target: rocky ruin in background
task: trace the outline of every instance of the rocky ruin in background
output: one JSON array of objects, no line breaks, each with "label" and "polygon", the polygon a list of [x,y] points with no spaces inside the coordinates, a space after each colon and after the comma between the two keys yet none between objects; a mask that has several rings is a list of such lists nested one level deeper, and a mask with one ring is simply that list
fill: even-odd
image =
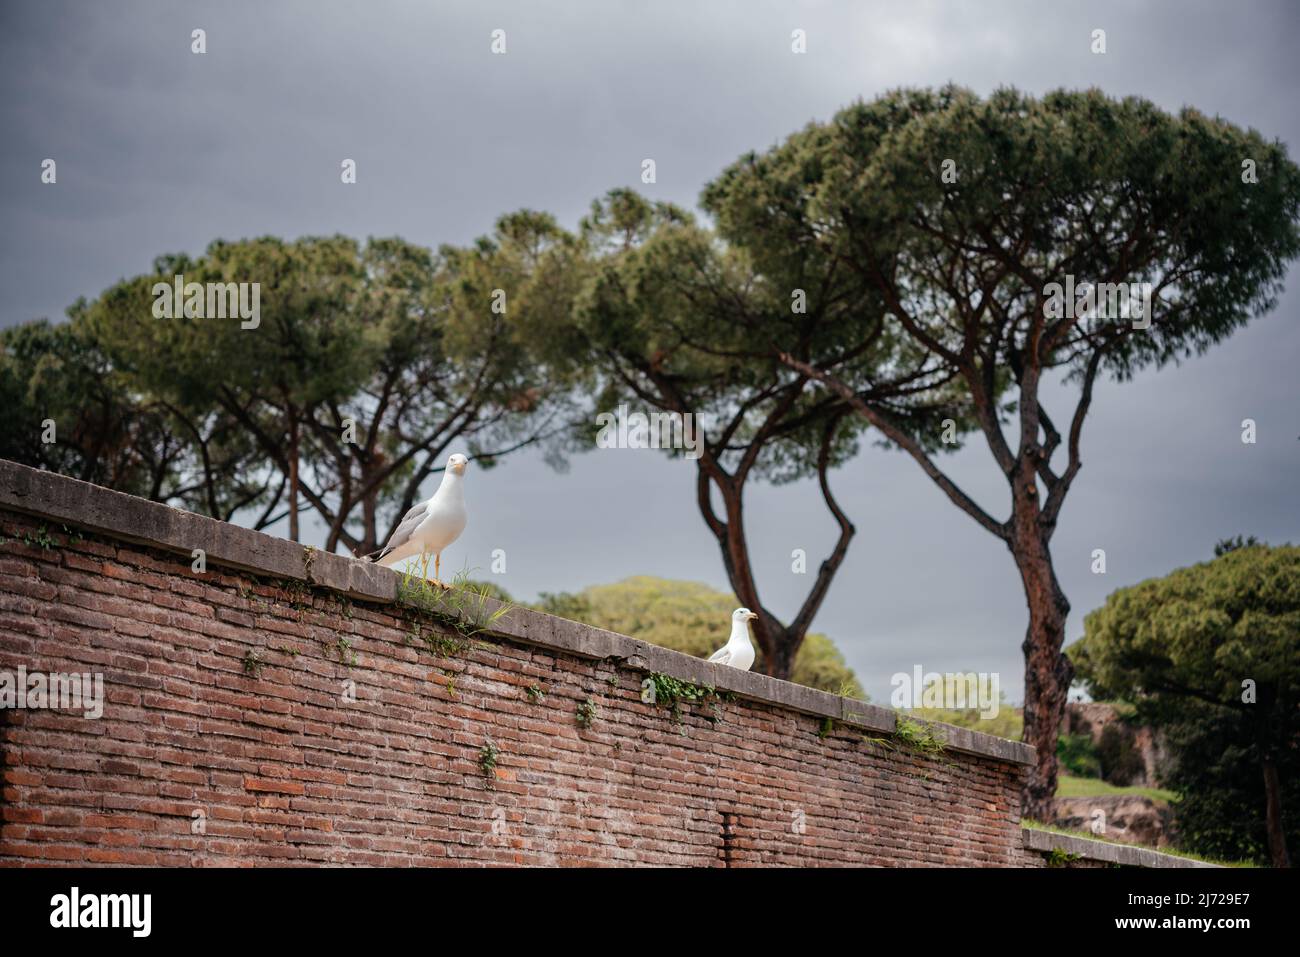
[{"label": "rocky ruin in background", "polygon": [[[1096,702],[1073,702],[1067,705],[1062,735],[1087,735],[1099,754],[1101,778],[1114,786],[1159,788],[1160,770],[1168,756],[1160,737],[1149,727],[1129,724],[1113,704]],[[1056,797],[1054,823],[1061,827],[1089,831],[1106,840],[1156,847],[1168,846],[1172,841],[1172,812],[1168,802],[1140,794],[1120,794],[1088,797]]]}]

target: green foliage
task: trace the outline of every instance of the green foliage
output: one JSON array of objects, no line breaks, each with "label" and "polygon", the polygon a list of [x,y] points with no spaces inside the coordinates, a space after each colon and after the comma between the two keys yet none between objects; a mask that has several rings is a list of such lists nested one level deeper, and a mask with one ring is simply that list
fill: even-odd
[{"label": "green foliage", "polygon": [[559,593],[542,592],[533,607],[537,610],[574,621],[586,623],[594,623],[594,612],[591,602],[583,596],[565,592]]},{"label": "green foliage", "polygon": [[1124,729],[1114,724],[1110,724],[1103,728],[1096,745],[1096,755],[1100,765],[1102,777],[1109,783],[1119,786],[1127,785],[1144,772],[1145,766],[1140,753],[1134,745],[1132,736],[1125,733]]},{"label": "green foliage", "polygon": [[[1269,839],[1264,811],[1267,797],[1261,766],[1265,748],[1252,740],[1255,731],[1248,717],[1208,706],[1189,705],[1182,720],[1161,725],[1170,759],[1160,782],[1180,796],[1172,816],[1180,847],[1212,858],[1270,863]],[[1280,781],[1279,800],[1284,839],[1293,855],[1300,846],[1300,761],[1294,748],[1280,751],[1274,759]]]},{"label": "green foliage", "polygon": [[576,722],[578,726],[584,729],[590,729],[596,718],[598,713],[597,707],[593,699],[589,698],[578,704],[576,710]]},{"label": "green foliage", "polygon": [[[1086,616],[1084,638],[1070,648],[1071,659],[1094,696],[1124,696],[1149,714],[1157,703],[1180,707],[1188,698],[1198,698],[1242,714],[1275,715],[1285,722],[1293,717],[1300,694],[1300,661],[1295,654],[1300,637],[1300,548],[1292,546],[1270,547],[1260,545],[1232,550],[1211,562],[1200,564],[1111,593],[1103,606]],[[1242,701],[1244,680],[1254,681],[1258,700],[1253,706]]]},{"label": "green foliage", "polygon": [[918,722],[905,717],[898,717],[893,738],[904,749],[923,756],[938,756],[944,752],[946,743],[942,730],[923,722]]},{"label": "green foliage", "polygon": [[531,703],[538,704],[544,702],[545,696],[539,685],[534,684],[525,689]]},{"label": "green foliage", "polygon": [[1056,796],[1061,798],[1080,797],[1124,796],[1129,795],[1143,797],[1162,804],[1174,804],[1178,799],[1178,795],[1169,789],[1134,786],[1114,786],[1097,777],[1078,777],[1064,773],[1059,776]]},{"label": "green foliage", "polygon": [[21,540],[26,544],[33,547],[38,547],[43,551],[49,551],[53,550],[55,542],[53,538],[49,533],[46,526],[42,524],[37,529],[35,533],[24,532],[21,536]]},{"label": "green foliage", "polygon": [[1214,556],[1219,557],[1229,552],[1242,548],[1255,546],[1261,544],[1257,538],[1253,535],[1244,537],[1240,535],[1218,541],[1214,548]]},{"label": "green foliage", "polygon": [[941,728],[936,727],[922,721],[916,721],[900,714],[896,720],[896,726],[892,735],[886,738],[863,736],[863,740],[888,752],[904,753],[921,757],[942,760],[946,747],[946,740]]},{"label": "green foliage", "polygon": [[[731,614],[738,605],[735,597],[699,583],[661,579],[649,576],[634,576],[618,583],[588,587],[579,593],[544,594],[534,607],[698,657],[708,657],[728,639]],[[866,701],[866,696],[840,652],[825,635],[808,634],[795,660],[791,681]],[[760,650],[754,668],[761,669]]]},{"label": "green foliage", "polygon": [[453,577],[453,581],[463,581],[463,585],[478,595],[486,597],[508,605],[515,604],[513,598],[505,588],[494,582],[469,578],[467,573]]},{"label": "green foliage", "polygon": [[256,651],[250,649],[246,654],[242,660],[243,669],[246,675],[256,678],[260,676],[264,663],[260,658]]},{"label": "green foliage", "polygon": [[[198,434],[218,426],[250,444],[260,457],[249,462],[260,483],[259,494],[247,504],[274,506],[279,499],[275,478],[289,478],[294,460],[327,470],[331,464],[325,457],[312,461],[312,428],[361,389],[369,370],[378,364],[376,346],[353,307],[364,276],[357,244],[343,236],[285,242],[271,237],[236,242],[214,241],[200,258],[159,256],[152,273],[125,279],[85,306],[73,321],[104,352],[112,368],[137,392],[163,404],[197,428],[189,430],[197,444]],[[258,328],[244,329],[239,318],[153,317],[155,283],[169,284],[182,273],[187,283],[260,283]],[[299,497],[299,488],[291,485],[286,491],[291,501]],[[213,413],[222,421],[209,426]],[[300,471],[304,492],[307,472]]]},{"label": "green foliage", "polygon": [[1089,778],[1100,778],[1102,765],[1092,738],[1090,734],[1071,734],[1058,736],[1057,755],[1063,770],[1078,777]]},{"label": "green foliage", "polygon": [[488,782],[488,787],[492,788],[500,751],[498,747],[489,739],[480,751],[478,761],[479,768]]},{"label": "green foliage", "polygon": [[[257,464],[252,443],[220,414],[190,415],[159,398],[140,394],[131,381],[114,366],[107,351],[85,324],[86,304],[78,303],[69,311],[73,321],[54,326],[44,319],[0,330],[0,400],[7,413],[0,420],[0,456],[157,501],[172,502],[185,508],[223,518],[244,499],[255,500],[261,490],[253,474]],[[54,442],[44,442],[46,419],[54,422]]]},{"label": "green foliage", "polygon": [[350,668],[356,665],[358,659],[357,654],[350,641],[345,638],[341,637],[337,640],[336,649],[341,663]]},{"label": "green foliage", "polygon": [[1183,845],[1199,852],[1228,857],[1252,856],[1260,860],[1269,846],[1265,814],[1268,768],[1274,769],[1283,830],[1273,840],[1296,848],[1300,832],[1300,752],[1293,746],[1300,734],[1300,547],[1239,544],[1209,561],[1114,592],[1085,619],[1085,636],[1068,650],[1078,672],[1094,696],[1121,697],[1135,704],[1138,717],[1163,730],[1172,759],[1161,782],[1181,795],[1174,815]]},{"label": "green foliage", "polygon": [[[575,234],[550,233],[536,273],[548,308],[525,308],[517,321],[520,334],[541,352],[548,367],[588,400],[572,421],[569,450],[588,450],[599,444],[600,416],[625,404],[637,413],[691,415],[701,443],[693,457],[699,480],[724,504],[717,513],[709,495],[692,497],[724,557],[746,548],[739,505],[747,481],[781,482],[816,477],[830,523],[839,527],[837,542],[809,579],[808,594],[788,625],[763,606],[751,563],[726,560],[731,588],[761,615],[751,627],[778,660],[760,666],[784,678],[855,533],[833,496],[829,475],[856,452],[864,424],[848,414],[845,403],[816,389],[808,378],[777,362],[778,349],[831,362],[845,344],[844,328],[857,330],[874,320],[846,295],[851,271],[821,258],[802,256],[804,267],[778,275],[756,271],[748,256],[727,247],[682,208],[646,199],[628,189],[615,189],[596,201]],[[916,350],[900,351],[894,334],[882,330],[869,345],[854,354],[878,373],[875,391],[891,397],[902,415],[936,406],[932,392],[911,373]],[[685,441],[668,441],[660,454],[683,457]],[[795,288],[815,293],[807,308],[791,299]],[[556,607],[562,614],[579,615],[581,607]]]},{"label": "green foliage", "polygon": [[[1165,308],[1144,331],[1116,321],[1093,330],[1071,320],[1048,332],[1046,364],[1082,371],[1095,349],[1104,348],[1103,361],[1116,375],[1202,351],[1274,303],[1288,264],[1300,251],[1300,173],[1281,143],[1187,107],[1174,116],[1139,98],[1114,99],[1097,90],[1053,91],[1039,98],[1005,87],[984,98],[951,84],[939,90],[904,89],[846,107],[828,122],[811,124],[765,154],[744,156],[706,187],[702,199],[724,238],[747,251],[762,275],[788,276],[794,268],[816,269],[821,261],[848,261],[859,284],[848,301],[867,314],[887,307],[915,322],[907,338],[960,353],[963,338],[972,327],[1005,374],[1009,355],[1024,353],[1045,285],[1065,272],[1094,281],[1171,281],[1161,294]],[[1241,183],[1244,157],[1256,160],[1259,183]],[[945,183],[939,166],[945,158],[955,159],[958,181]]]},{"label": "green foliage", "polygon": [[[726,249],[776,289],[812,288],[801,279],[836,275],[837,281],[816,297],[842,308],[829,361],[819,348],[772,350],[785,368],[808,375],[918,462],[954,504],[1010,547],[1030,600],[1026,661],[1059,655],[1065,603],[1040,598],[1056,583],[1049,543],[1081,463],[1079,437],[1098,377],[1117,378],[1203,352],[1276,303],[1290,264],[1300,252],[1300,172],[1281,143],[1186,107],[1174,116],[1139,98],[1114,99],[1097,90],[1053,91],[1039,98],[1005,87],[984,98],[952,84],[939,90],[902,89],[848,107],[764,152],[744,155],[704,188],[702,200]],[[952,482],[931,453],[943,446],[938,420],[947,412],[960,428],[977,425],[1011,495],[1011,518],[989,514]],[[1026,798],[1039,805],[1055,765],[1041,745],[1054,739],[1051,698],[1066,691],[1058,670],[1041,670],[1027,735],[1040,749]],[[881,343],[922,386],[920,408],[899,409],[879,393]],[[1104,309],[1065,308],[1065,289],[1109,285]],[[1062,381],[1078,387],[1070,405],[1048,411],[1041,384]],[[1131,283],[1153,292],[1150,311],[1138,323],[1125,305]],[[723,336],[765,334],[739,307]],[[1242,159],[1254,161],[1259,182],[1242,182]]]},{"label": "green foliage", "polygon": [[[91,301],[74,304],[66,326],[32,323],[0,335],[0,398],[23,408],[11,431],[0,425],[0,454],[229,520],[240,512],[259,528],[285,517],[285,498],[303,500],[327,526],[325,549],[333,552],[340,543],[364,553],[372,551],[443,465],[448,444],[462,445],[480,467],[491,467],[506,451],[543,439],[549,429],[550,378],[490,307],[490,289],[503,284],[512,295],[529,280],[530,245],[523,235],[434,252],[395,238],[373,238],[362,244],[341,235],[285,241],[271,237],[210,244],[201,257],[160,256],[149,273],[122,280]],[[260,323],[243,329],[240,318],[153,317],[155,282],[170,283],[178,273],[189,283],[258,283]],[[48,416],[58,422],[60,443],[50,448],[38,442],[36,424]]]},{"label": "green foliage", "polygon": [[1053,868],[1058,868],[1067,867],[1076,862],[1082,859],[1082,854],[1066,852],[1063,848],[1057,847],[1052,849],[1046,858],[1046,866]]},{"label": "green foliage", "polygon": [[447,633],[436,629],[426,632],[417,625],[413,631],[413,636],[416,641],[424,644],[427,649],[436,656],[442,658],[452,658],[457,657],[466,651],[472,646],[470,641],[456,633]]},{"label": "green foliage", "polygon": [[716,692],[712,686],[700,686],[666,674],[655,672],[649,676],[654,687],[655,703],[661,706],[672,707],[676,704],[684,701],[692,704],[699,703]]},{"label": "green foliage", "polygon": [[654,672],[649,675],[648,679],[653,685],[653,703],[659,707],[668,708],[674,720],[680,723],[683,703],[687,706],[709,704],[712,709],[711,720],[717,720],[717,702],[722,696],[710,685],[700,686],[662,673]]},{"label": "green foliage", "polygon": [[[455,630],[460,640],[443,635],[415,635],[436,651],[458,653],[468,646],[468,639],[491,629],[512,607],[506,603],[499,603],[492,595],[492,586],[473,584],[464,573],[458,573],[449,587],[432,583],[408,570],[398,583],[397,596],[399,601],[423,610]],[[498,603],[497,609],[489,610],[491,603]]]},{"label": "green foliage", "polygon": [[938,722],[981,732],[1011,740],[1022,740],[1023,717],[1016,708],[1006,702],[1004,692],[1000,692],[999,705],[996,715],[986,718],[979,708],[956,709],[934,708],[907,708],[907,714],[914,718],[932,722]]}]

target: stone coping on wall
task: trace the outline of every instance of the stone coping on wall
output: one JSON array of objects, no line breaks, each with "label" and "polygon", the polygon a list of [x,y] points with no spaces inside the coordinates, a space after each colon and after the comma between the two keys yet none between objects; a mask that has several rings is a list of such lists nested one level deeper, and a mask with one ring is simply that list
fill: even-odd
[{"label": "stone coping on wall", "polygon": [[1084,859],[1122,866],[1149,868],[1216,868],[1220,865],[1164,853],[1153,849],[1130,845],[1113,843],[1034,828],[1022,828],[1025,849],[1049,854],[1056,850]]},{"label": "stone coping on wall", "polygon": [[[262,533],[0,458],[0,507],[126,541],[181,554],[189,563],[196,549],[202,549],[207,563],[267,577],[303,581],[362,601],[397,604],[400,575],[386,567],[318,550]],[[716,664],[623,635],[513,605],[491,628],[492,633],[513,640],[590,659],[622,659],[628,666],[733,693],[739,697],[829,719],[879,734],[893,734],[899,714],[891,709],[777,679]],[[930,723],[941,732],[947,749],[1026,766],[1034,762],[1033,746],[954,726]],[[489,599],[487,612],[501,607]]]}]

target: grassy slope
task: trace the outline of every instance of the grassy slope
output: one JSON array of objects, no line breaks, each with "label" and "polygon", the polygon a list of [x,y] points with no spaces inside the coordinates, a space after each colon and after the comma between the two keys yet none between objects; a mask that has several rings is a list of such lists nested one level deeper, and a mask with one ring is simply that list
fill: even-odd
[{"label": "grassy slope", "polygon": [[1065,798],[1076,797],[1090,797],[1132,795],[1142,796],[1161,803],[1170,803],[1177,800],[1177,796],[1174,792],[1158,788],[1133,786],[1121,787],[1112,785],[1100,779],[1094,778],[1084,778],[1061,774],[1058,779],[1057,796]]}]

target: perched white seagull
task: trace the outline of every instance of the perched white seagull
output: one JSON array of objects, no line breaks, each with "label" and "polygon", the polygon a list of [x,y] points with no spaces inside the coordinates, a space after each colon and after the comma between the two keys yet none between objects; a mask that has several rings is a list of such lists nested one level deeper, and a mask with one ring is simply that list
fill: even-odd
[{"label": "perched white seagull", "polygon": [[749,637],[748,622],[760,616],[744,607],[735,610],[732,615],[732,629],[728,642],[720,649],[710,656],[709,661],[738,668],[746,671],[750,669],[755,659],[755,652]]},{"label": "perched white seagull", "polygon": [[431,498],[412,507],[404,517],[376,559],[381,564],[392,566],[405,559],[415,556],[421,557],[421,574],[426,576],[429,556],[435,557],[435,572],[434,581],[438,581],[441,551],[458,539],[467,524],[467,513],[464,496],[463,477],[469,460],[465,455],[457,453],[450,456],[440,485]]}]

